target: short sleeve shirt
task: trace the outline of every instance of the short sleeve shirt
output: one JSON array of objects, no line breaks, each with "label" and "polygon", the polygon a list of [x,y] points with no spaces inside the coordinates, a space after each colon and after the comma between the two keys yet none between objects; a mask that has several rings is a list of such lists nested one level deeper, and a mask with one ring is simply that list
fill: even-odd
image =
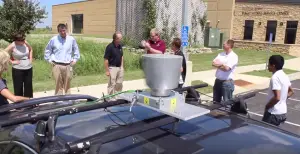
[{"label": "short sleeve shirt", "polygon": [[[0,92],[5,89],[7,89],[6,80],[4,79],[0,79]],[[0,106],[4,105],[9,104],[8,100],[6,98],[0,94]]]},{"label": "short sleeve shirt", "polygon": [[270,101],[274,95],[273,90],[279,90],[280,92],[280,99],[278,103],[274,105],[274,107],[269,109],[268,112],[270,112],[272,114],[286,114],[287,112],[287,106],[286,101],[287,99],[289,86],[291,86],[291,83],[288,77],[283,71],[284,70],[279,70],[273,74],[270,81],[270,85],[268,91],[268,101]]},{"label": "short sleeve shirt", "polygon": [[[160,51],[164,54],[166,50],[166,45],[164,41],[163,40],[159,40],[155,42],[151,40],[148,40],[149,45],[150,43],[151,48],[156,49],[154,50],[159,50]],[[151,54],[148,50],[147,53],[147,54]]]},{"label": "short sleeve shirt", "polygon": [[224,71],[220,69],[217,69],[216,74],[216,78],[217,78],[221,80],[228,80],[233,79],[233,74],[238,64],[238,58],[237,54],[232,51],[228,54],[224,53],[226,52],[219,53],[217,57],[213,60],[217,60],[217,59],[223,64],[231,68],[231,70],[229,71]]},{"label": "short sleeve shirt", "polygon": [[109,63],[109,66],[118,67],[120,67],[121,66],[123,54],[122,45],[120,45],[116,46],[113,42],[109,44],[106,48],[104,56],[104,59],[107,59]]}]

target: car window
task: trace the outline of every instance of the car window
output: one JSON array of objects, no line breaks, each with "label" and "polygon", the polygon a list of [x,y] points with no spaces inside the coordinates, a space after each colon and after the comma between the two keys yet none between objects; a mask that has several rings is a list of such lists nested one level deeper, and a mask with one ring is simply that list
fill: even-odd
[{"label": "car window", "polygon": [[11,150],[9,153],[10,154],[35,154],[25,148],[21,146],[17,145],[15,145]]}]

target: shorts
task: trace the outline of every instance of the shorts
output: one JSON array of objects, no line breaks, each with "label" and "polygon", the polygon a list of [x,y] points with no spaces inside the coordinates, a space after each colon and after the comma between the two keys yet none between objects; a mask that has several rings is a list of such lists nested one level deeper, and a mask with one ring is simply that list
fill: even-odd
[{"label": "shorts", "polygon": [[262,119],[262,121],[272,124],[276,126],[278,126],[282,123],[286,121],[286,114],[277,114],[279,115],[272,114],[267,111],[266,110]]}]

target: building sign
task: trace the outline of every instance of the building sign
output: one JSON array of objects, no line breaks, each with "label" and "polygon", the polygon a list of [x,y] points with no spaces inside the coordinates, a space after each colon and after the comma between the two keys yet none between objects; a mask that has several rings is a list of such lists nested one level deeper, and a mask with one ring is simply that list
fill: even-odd
[{"label": "building sign", "polygon": [[277,11],[276,9],[276,11],[272,9],[266,9],[259,7],[251,8],[253,7],[245,7],[241,9],[243,10],[239,13],[242,16],[287,16],[289,15],[289,11]]},{"label": "building sign", "polygon": [[184,47],[188,46],[189,34],[188,36],[189,32],[189,26],[185,26],[185,24],[182,28],[181,38],[182,40],[182,46]]},{"label": "building sign", "polygon": [[261,16],[265,15],[270,16],[288,16],[289,14],[289,12],[287,11],[260,11],[254,12],[242,11],[242,16]]}]

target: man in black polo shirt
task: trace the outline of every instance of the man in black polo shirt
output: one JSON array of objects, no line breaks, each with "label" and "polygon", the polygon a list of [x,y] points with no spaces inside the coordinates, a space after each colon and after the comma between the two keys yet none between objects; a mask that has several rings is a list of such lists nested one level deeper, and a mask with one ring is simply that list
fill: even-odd
[{"label": "man in black polo shirt", "polygon": [[108,89],[108,94],[113,94],[116,92],[122,91],[123,85],[123,77],[124,73],[123,64],[123,54],[122,47],[120,43],[122,39],[122,35],[120,32],[116,32],[113,36],[113,42],[109,44],[106,48],[104,57],[105,61],[104,64],[106,71],[106,75],[109,76]]}]

